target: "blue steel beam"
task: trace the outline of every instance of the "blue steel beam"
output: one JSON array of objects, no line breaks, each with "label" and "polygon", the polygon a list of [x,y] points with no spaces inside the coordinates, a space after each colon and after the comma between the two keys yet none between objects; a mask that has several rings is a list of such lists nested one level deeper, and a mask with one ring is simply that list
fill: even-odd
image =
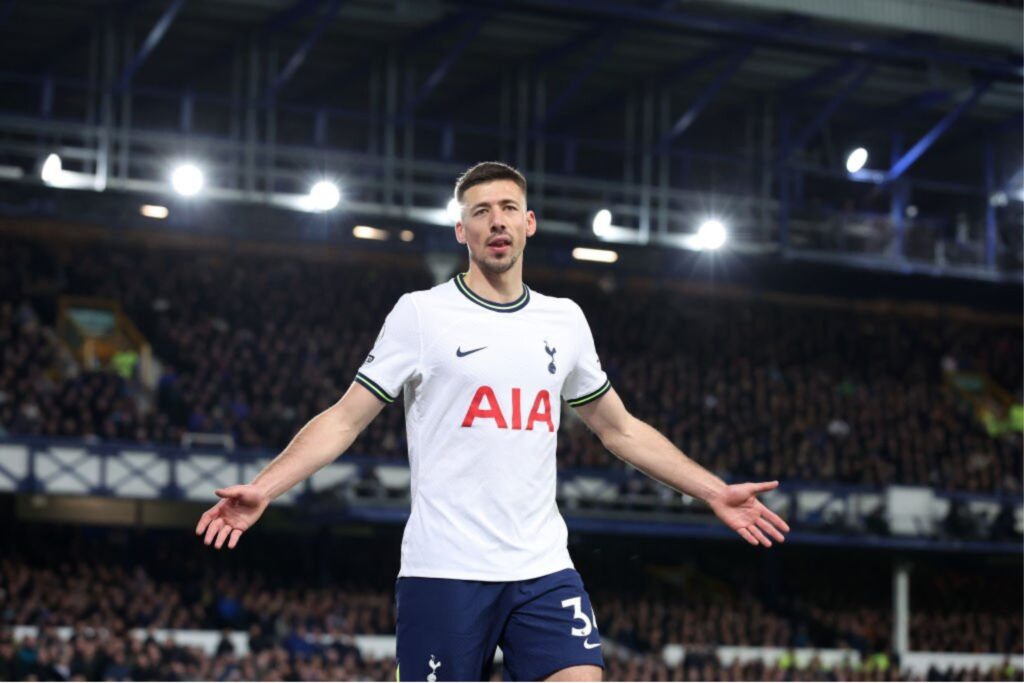
[{"label": "blue steel beam", "polygon": [[268,103],[274,99],[279,91],[295,74],[302,65],[326,29],[332,22],[345,0],[333,0],[304,40],[291,56],[288,61],[267,89],[264,98],[264,103]]},{"label": "blue steel beam", "polygon": [[[90,22],[82,22],[80,26],[64,35],[58,37],[51,43],[47,43],[36,53],[19,62],[16,70],[31,69],[40,74],[44,74],[56,71],[58,66],[73,57],[81,57],[77,50],[85,45],[94,32],[94,25]],[[123,0],[111,8],[112,14],[126,20],[142,5],[147,4],[151,0]]]},{"label": "blue steel beam", "polygon": [[[600,43],[597,51],[593,53],[584,65],[571,80],[569,86],[562,92],[557,100],[548,108],[543,117],[538,123],[538,127],[543,128],[563,110],[594,71],[601,66],[613,51],[617,43],[624,37],[626,30],[632,22],[622,23],[606,22],[610,27],[604,30],[598,31],[596,38]],[[656,5],[658,9],[665,9],[671,7],[677,0],[660,0]]]},{"label": "blue steel beam", "polygon": [[292,5],[275,13],[259,28],[258,35],[262,38],[266,38],[287,29],[318,8],[323,0],[296,0]]},{"label": "blue steel beam", "polygon": [[[717,45],[700,52],[677,65],[666,70],[655,77],[654,81],[663,87],[668,87],[690,75],[700,69],[706,68],[727,57],[736,55],[741,50],[734,45]],[[624,93],[619,91],[614,91],[590,101],[583,106],[566,112],[550,123],[554,123],[558,121],[570,121],[575,125],[579,119],[574,115],[577,111],[596,112],[611,109],[624,102]]]},{"label": "blue steel beam", "polygon": [[889,183],[901,177],[964,113],[972,107],[991,85],[991,80],[986,80],[978,83],[973,87],[969,96],[960,104],[947,114],[895,163],[886,175],[883,184]]},{"label": "blue steel beam", "polygon": [[948,133],[944,145],[949,149],[957,149],[969,145],[976,148],[978,139],[989,136],[1014,136],[1015,139],[1019,139],[1024,131],[1024,111],[1017,111],[1003,119],[993,121],[989,120],[965,122],[954,132]]},{"label": "blue steel beam", "polygon": [[576,94],[585,82],[607,59],[613,51],[615,46],[625,33],[625,27],[620,27],[603,35],[602,43],[575,75],[568,86],[564,89],[556,100],[547,109],[538,125],[542,128],[550,121],[560,114]]},{"label": "blue steel beam", "polygon": [[614,30],[615,23],[611,21],[604,21],[576,35],[570,39],[552,46],[530,60],[530,71],[541,71],[557,63],[607,35],[610,31]]},{"label": "blue steel beam", "polygon": [[817,28],[813,32],[791,27],[772,26],[723,15],[698,14],[678,9],[649,8],[614,0],[524,0],[523,4],[583,12],[589,15],[611,17],[641,22],[668,29],[679,28],[742,37],[749,41],[804,47],[831,53],[842,52],[861,58],[870,56],[886,60],[903,60],[951,64],[983,72],[988,77],[1019,81],[1024,75],[1024,59],[1018,54],[1009,55],[1004,59],[914,45],[898,44]]},{"label": "blue steel beam", "polygon": [[[526,65],[531,73],[542,71],[554,65],[604,36],[608,31],[613,22],[607,21],[580,33],[568,40],[550,47],[533,58],[520,61],[516,66]],[[450,97],[444,99],[444,103],[457,102],[463,101],[486,85],[490,77],[473,82],[460,89]]]},{"label": "blue steel beam", "polygon": [[864,63],[859,66],[853,78],[831,98],[807,127],[794,136],[788,146],[784,148],[780,156],[781,161],[786,161],[792,154],[806,145],[811,139],[828,121],[843,103],[858,90],[873,70],[873,65]]},{"label": "blue steel beam", "polygon": [[185,0],[172,0],[156,23],[152,28],[143,43],[138,52],[126,66],[117,80],[119,90],[124,91],[130,86],[131,80],[162,40],[184,4]]},{"label": "blue steel beam", "polygon": [[[545,70],[605,36],[614,26],[616,22],[605,20],[575,35],[567,41],[555,44],[534,57],[522,60],[515,65],[517,67],[526,65],[532,74]],[[488,79],[478,80],[460,89],[450,97],[444,99],[443,103],[458,102],[463,101],[473,93],[478,91],[487,84]]]},{"label": "blue steel beam", "polygon": [[735,74],[753,51],[753,46],[748,46],[735,55],[710,84],[709,83],[687,111],[677,119],[663,135],[658,144],[659,148],[665,150],[672,141],[686,131],[697,119],[701,113],[717,94]]},{"label": "blue steel beam", "polygon": [[[430,44],[436,38],[477,15],[479,11],[477,8],[464,8],[453,15],[440,18],[388,45],[388,47],[407,48],[415,48]],[[373,59],[378,55],[386,51],[385,47],[377,45],[373,50],[366,49],[364,57],[339,74],[335,73],[330,76],[330,83],[344,83],[354,78],[363,78],[370,67]],[[299,90],[298,97],[314,90],[323,90],[324,82],[317,79],[318,83],[313,83]]]},{"label": "blue steel beam", "polygon": [[[850,57],[825,66],[813,73],[786,86],[782,92],[783,97],[788,98],[800,97],[805,94],[837,81],[845,79],[865,63],[863,59]],[[922,43],[925,37],[920,34],[909,34],[893,40],[890,44],[908,46]]]},{"label": "blue steel beam", "polygon": [[[302,19],[320,5],[323,0],[296,0],[292,5],[275,13],[261,25],[257,32],[258,38],[267,39],[273,35],[285,30]],[[196,75],[205,75],[218,68],[229,59],[244,37],[237,36],[232,40],[222,45],[209,56],[196,61],[185,70],[188,87],[191,88],[194,84]]]},{"label": "blue steel beam", "polygon": [[[542,72],[595,42],[608,39],[610,35],[630,27],[633,22],[619,23],[613,18],[607,18],[578,33],[568,40],[549,47],[534,57],[521,60],[513,66],[517,67],[526,66],[529,72],[534,74]],[[461,89],[451,97],[445,99],[445,103],[462,101],[472,93],[478,91],[488,80],[481,79]],[[666,8],[677,0],[659,0],[655,7]],[[545,127],[552,122],[552,117],[546,116]],[[501,2],[490,0],[489,4],[501,6]],[[556,113],[555,118],[563,118]]]},{"label": "blue steel beam", "polygon": [[852,58],[830,64],[803,78],[789,84],[781,91],[784,99],[803,96],[804,94],[847,77],[857,68],[860,62]]},{"label": "blue steel beam", "polygon": [[470,25],[456,44],[452,46],[448,53],[429,76],[416,94],[403,111],[402,118],[409,118],[415,110],[433,91],[443,81],[462,53],[478,35],[491,12],[477,12]]},{"label": "blue steel beam", "polygon": [[882,107],[862,116],[858,116],[858,125],[855,133],[850,136],[856,138],[876,128],[887,128],[892,129],[910,117],[920,112],[945,103],[953,97],[954,91],[940,89],[931,89],[906,98],[890,106]]},{"label": "blue steel beam", "polygon": [[450,16],[445,16],[428,24],[408,35],[401,38],[398,46],[420,46],[430,44],[434,38],[440,36],[469,21],[475,20],[481,13],[480,8],[470,7],[461,10]]},{"label": "blue steel beam", "polygon": [[[745,48],[732,42],[723,41],[700,51],[658,74],[653,80],[663,88],[667,88],[688,77],[697,71],[709,67],[722,60],[740,54]],[[558,117],[558,121],[570,121],[575,125],[578,121],[577,113],[603,111],[622,105],[625,99],[621,91],[614,91],[595,99]],[[802,16],[787,15],[773,21],[767,25],[804,25],[808,19]]]}]

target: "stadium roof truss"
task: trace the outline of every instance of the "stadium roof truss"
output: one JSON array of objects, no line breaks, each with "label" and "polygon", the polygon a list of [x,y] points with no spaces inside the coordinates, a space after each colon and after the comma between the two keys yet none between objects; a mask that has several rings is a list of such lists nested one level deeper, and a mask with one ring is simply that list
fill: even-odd
[{"label": "stadium roof truss", "polygon": [[[915,0],[887,0],[885,17],[904,16],[897,24],[875,17],[871,4],[751,0],[682,3],[671,0],[192,0],[8,0],[0,5],[0,179],[38,184],[37,166],[51,153],[58,153],[80,188],[159,194],[167,192],[167,165],[176,158],[195,157],[208,169],[209,197],[294,207],[313,179],[327,175],[344,183],[345,209],[443,226],[453,177],[470,162],[498,157],[521,167],[531,180],[531,202],[548,230],[586,240],[684,247],[700,215],[722,214],[731,226],[733,248],[887,268],[1019,280],[1021,268],[1021,100],[1024,69],[1019,31],[1021,8],[962,0],[933,0],[927,18],[913,12]],[[590,232],[590,218],[601,207],[612,210],[615,229],[600,238]],[[871,150],[868,169],[847,173],[844,154],[857,145]]]}]

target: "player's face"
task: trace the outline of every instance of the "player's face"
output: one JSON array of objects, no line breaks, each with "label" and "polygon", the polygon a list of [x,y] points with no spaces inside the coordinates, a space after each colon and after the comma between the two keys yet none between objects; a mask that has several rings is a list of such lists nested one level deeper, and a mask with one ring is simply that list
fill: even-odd
[{"label": "player's face", "polygon": [[499,180],[470,187],[464,194],[461,209],[461,219],[456,225],[456,239],[467,246],[471,260],[481,268],[494,273],[505,273],[519,261],[525,247],[527,238],[536,232],[536,219],[534,213],[526,209],[525,195],[515,182],[508,180]]}]

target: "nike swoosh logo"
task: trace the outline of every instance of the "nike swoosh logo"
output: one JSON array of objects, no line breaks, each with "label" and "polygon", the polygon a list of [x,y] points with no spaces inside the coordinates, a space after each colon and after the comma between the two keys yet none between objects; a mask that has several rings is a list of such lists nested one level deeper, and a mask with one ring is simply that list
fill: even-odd
[{"label": "nike swoosh logo", "polygon": [[486,346],[477,348],[465,351],[465,352],[461,351],[461,347],[458,348],[456,353],[457,357],[464,357],[476,352],[487,348]]},{"label": "nike swoosh logo", "polygon": [[592,644],[588,642],[589,641],[585,639],[583,644],[586,649],[591,649],[598,648],[602,646],[603,645],[599,642]]}]

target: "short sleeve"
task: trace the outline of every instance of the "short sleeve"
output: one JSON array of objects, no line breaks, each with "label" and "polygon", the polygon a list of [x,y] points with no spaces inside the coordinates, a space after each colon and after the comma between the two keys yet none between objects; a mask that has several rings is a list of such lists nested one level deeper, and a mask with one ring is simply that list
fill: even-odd
[{"label": "short sleeve", "polygon": [[412,377],[418,367],[420,351],[420,335],[418,313],[410,295],[405,293],[398,301],[387,317],[372,349],[353,380],[363,386],[385,403],[393,403],[407,380]]},{"label": "short sleeve", "polygon": [[596,350],[592,332],[582,310],[574,304],[577,319],[576,334],[579,351],[576,362],[563,385],[562,394],[569,406],[576,408],[596,400],[609,391],[611,387],[606,374],[602,369]]}]

